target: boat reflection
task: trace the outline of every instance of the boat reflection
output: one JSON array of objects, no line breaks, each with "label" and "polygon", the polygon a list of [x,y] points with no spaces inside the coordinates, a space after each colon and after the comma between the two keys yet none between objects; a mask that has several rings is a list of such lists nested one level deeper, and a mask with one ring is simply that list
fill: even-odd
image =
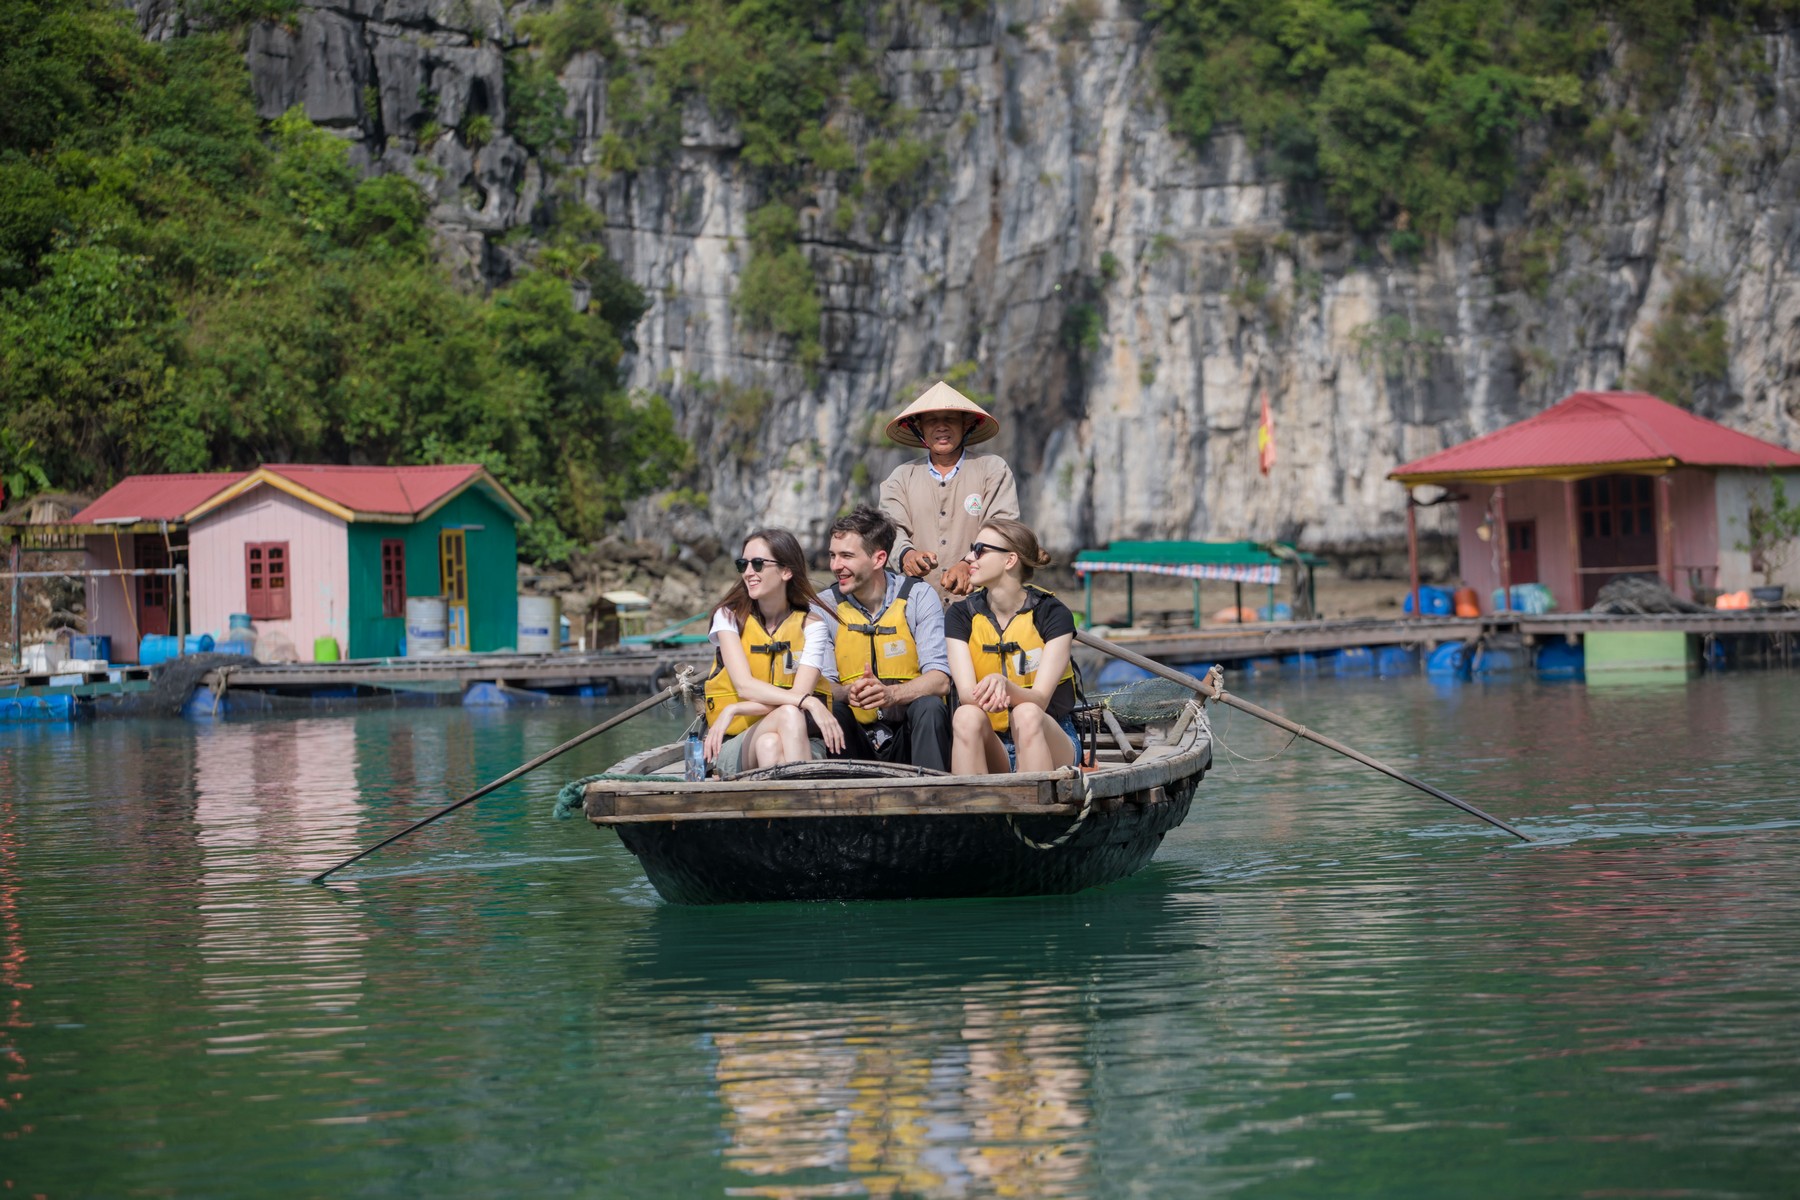
[{"label": "boat reflection", "polygon": [[726,1194],[780,1199],[846,1195],[882,1197],[1081,1196],[1094,1192],[1095,1014],[1109,978],[1126,971],[1138,981],[1177,954],[1193,951],[1194,898],[1170,896],[1150,870],[1149,879],[1079,896],[1019,901],[927,904],[763,906],[732,911],[664,908],[633,941],[624,960],[628,983],[708,1048],[721,1112],[724,1166],[737,1175]]}]

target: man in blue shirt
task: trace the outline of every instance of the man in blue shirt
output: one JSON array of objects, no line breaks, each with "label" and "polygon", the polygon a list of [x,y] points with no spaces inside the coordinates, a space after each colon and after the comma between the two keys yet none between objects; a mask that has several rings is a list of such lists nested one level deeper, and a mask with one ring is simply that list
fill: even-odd
[{"label": "man in blue shirt", "polygon": [[950,687],[942,602],[930,585],[886,567],[898,530],[882,512],[865,504],[834,523],[830,536],[830,565],[837,582],[820,596],[821,605],[836,612],[838,620],[824,622],[831,647],[825,676],[833,699],[833,711],[845,733],[844,757],[897,762],[948,771],[950,749],[950,715],[946,700]]}]

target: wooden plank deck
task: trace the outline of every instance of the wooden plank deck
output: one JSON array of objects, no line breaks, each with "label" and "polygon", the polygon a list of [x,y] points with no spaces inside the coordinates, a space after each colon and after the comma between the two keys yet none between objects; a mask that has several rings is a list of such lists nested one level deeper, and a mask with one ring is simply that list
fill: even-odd
[{"label": "wooden plank deck", "polygon": [[[486,682],[527,689],[604,683],[647,688],[658,675],[687,665],[703,671],[711,662],[710,648],[681,647],[667,650],[628,650],[579,654],[437,656],[415,659],[347,660],[335,663],[258,664],[230,665],[223,677],[231,688],[387,687],[401,689],[429,684],[462,686]],[[215,671],[205,682],[216,687],[221,680]]]},{"label": "wooden plank deck", "polygon": [[1800,636],[1800,610],[1768,610],[1744,612],[1722,611],[1712,613],[1621,615],[1588,613],[1492,614],[1477,618],[1433,617],[1374,620],[1336,620],[1175,630],[1106,629],[1100,633],[1109,640],[1152,658],[1169,662],[1206,662],[1376,646],[1430,646],[1451,641],[1468,641],[1482,635],[1565,636],[1608,631],[1675,631],[1718,636],[1782,633]]}]

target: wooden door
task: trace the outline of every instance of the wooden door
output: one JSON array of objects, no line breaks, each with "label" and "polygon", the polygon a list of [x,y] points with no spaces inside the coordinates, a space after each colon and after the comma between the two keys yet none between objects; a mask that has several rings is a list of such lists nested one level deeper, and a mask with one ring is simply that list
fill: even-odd
[{"label": "wooden door", "polygon": [[1648,476],[1614,475],[1582,480],[1577,485],[1579,562],[1583,608],[1591,607],[1601,586],[1612,579],[1633,574],[1657,575],[1659,570],[1657,547],[1654,480]]},{"label": "wooden door", "polygon": [[1511,582],[1515,584],[1540,582],[1538,567],[1536,533],[1536,520],[1509,521],[1507,527],[1508,549]]},{"label": "wooden door", "polygon": [[462,529],[440,530],[441,585],[447,608],[446,650],[468,652],[470,643],[469,630],[466,536]]},{"label": "wooden door", "polygon": [[[139,636],[166,635],[171,632],[170,615],[173,601],[172,576],[164,575],[135,576],[137,601],[137,620]],[[134,540],[134,565],[140,569],[167,569],[171,564],[168,546],[159,534],[137,534]]]}]

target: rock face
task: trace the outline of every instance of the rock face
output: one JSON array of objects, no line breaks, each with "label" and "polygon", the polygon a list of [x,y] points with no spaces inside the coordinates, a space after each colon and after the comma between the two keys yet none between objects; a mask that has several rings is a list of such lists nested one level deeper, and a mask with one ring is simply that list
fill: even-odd
[{"label": "rock face", "polygon": [[[750,254],[745,217],[768,200],[729,122],[691,103],[671,161],[611,175],[596,166],[607,123],[607,66],[593,54],[575,56],[561,76],[576,137],[561,174],[604,219],[609,249],[653,301],[628,367],[633,386],[668,397],[698,462],[690,493],[709,497],[702,523],[728,546],[754,523],[786,524],[814,538],[840,509],[868,498],[903,453],[878,443],[883,414],[959,362],[977,364],[966,390],[990,394],[1004,432],[993,445],[1018,472],[1026,518],[1057,551],[1129,537],[1289,537],[1314,550],[1391,553],[1403,530],[1402,490],[1384,477],[1396,464],[1529,415],[1576,389],[1621,386],[1684,279],[1715,283],[1726,322],[1730,378],[1692,397],[1700,413],[1785,445],[1800,445],[1800,157],[1800,38],[1793,27],[1759,42],[1767,70],[1737,84],[1693,83],[1610,148],[1606,169],[1575,166],[1582,189],[1561,206],[1528,205],[1526,190],[1409,259],[1340,228],[1297,228],[1282,186],[1241,138],[1224,131],[1199,150],[1169,131],[1155,85],[1150,32],[1122,0],[1097,0],[1078,40],[1057,41],[1059,3],[1012,0],[961,18],[932,4],[896,5],[870,40],[890,95],[919,114],[913,134],[936,145],[935,161],[905,200],[867,205],[842,233],[828,185],[801,215],[801,244],[819,283],[823,361],[809,371],[791,340],[747,330],[731,304]],[[294,104],[354,141],[366,170],[404,173],[430,190],[445,246],[471,281],[499,281],[511,267],[498,236],[533,219],[544,200],[546,168],[504,133],[503,47],[521,41],[496,0],[303,0],[291,24],[258,26],[247,47],[259,109],[271,116]],[[1272,408],[1278,459],[1267,478],[1258,473],[1256,431],[1262,391]],[[630,521],[632,536],[667,532],[668,507],[647,502]],[[173,32],[165,0],[140,0],[147,33]],[[459,132],[486,114],[494,135],[476,148]],[[1446,532],[1450,511],[1433,509],[1421,524]]]}]

